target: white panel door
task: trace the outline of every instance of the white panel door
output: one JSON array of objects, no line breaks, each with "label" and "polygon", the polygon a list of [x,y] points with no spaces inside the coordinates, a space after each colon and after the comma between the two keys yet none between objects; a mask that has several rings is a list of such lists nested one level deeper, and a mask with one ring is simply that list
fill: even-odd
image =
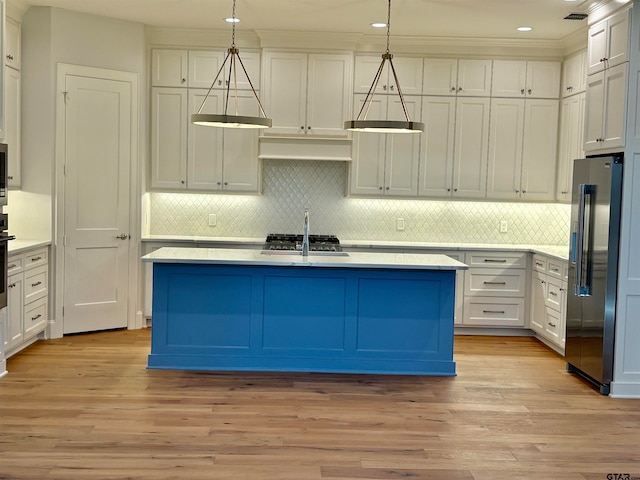
[{"label": "white panel door", "polygon": [[601,148],[608,149],[606,148],[622,147],[625,145],[626,103],[627,81],[627,64],[625,63],[608,69],[604,73],[605,77],[604,90],[603,126]]},{"label": "white panel door", "polygon": [[563,201],[571,201],[573,165],[574,160],[580,158],[584,158],[583,145],[583,136],[584,114],[585,94],[581,93],[564,99],[561,105],[560,120],[558,158],[558,171],[557,178],[556,199]]},{"label": "white panel door", "polygon": [[492,64],[492,60],[472,59],[460,59],[458,62],[457,85],[457,94],[460,96],[490,96],[491,92]]},{"label": "white panel door", "polygon": [[423,95],[455,95],[457,90],[458,59],[425,58],[424,60],[423,81]]},{"label": "white panel door", "polygon": [[487,198],[515,199],[520,197],[520,185],[522,158],[522,145],[524,126],[525,99],[505,99],[497,98],[491,100],[491,107],[487,191]]},{"label": "white panel door", "polygon": [[21,72],[12,68],[5,68],[5,94],[4,98],[5,102],[5,142],[10,150],[8,158],[7,173],[8,187],[21,187],[21,79]]},{"label": "white panel door", "polygon": [[555,196],[555,182],[557,166],[557,145],[559,102],[555,100],[528,99],[525,104],[523,152],[522,157],[522,177],[521,182],[522,198],[530,200],[552,200]]},{"label": "white panel door", "polygon": [[604,72],[600,72],[589,76],[587,80],[584,131],[584,151],[587,152],[598,150],[601,146],[601,142],[603,127],[603,118],[605,85],[605,77]]},{"label": "white panel door", "polygon": [[493,60],[492,84],[491,95],[494,97],[500,97],[523,98],[525,95],[526,81],[526,75],[527,61]]},{"label": "white panel door", "polygon": [[454,163],[453,196],[468,197],[474,198],[486,196],[486,186],[488,151],[489,125],[490,98],[484,98],[458,97],[456,108],[456,129],[454,143]]},{"label": "white panel door", "polygon": [[346,137],[347,133],[344,129],[344,122],[349,119],[350,107],[352,100],[351,90],[352,76],[352,55],[311,54],[308,58],[308,76],[306,126],[306,135],[333,136]]},{"label": "white panel door", "polygon": [[225,88],[228,77],[224,71],[220,71],[225,56],[222,52],[216,51],[188,51],[188,86],[191,88],[210,88],[219,71],[220,73],[213,88]]},{"label": "white panel door", "polygon": [[187,50],[158,49],[152,51],[152,61],[151,82],[152,86],[161,87],[187,87],[188,69],[188,54]]},{"label": "white panel door", "polygon": [[[222,177],[223,133],[225,129],[192,124],[190,120],[192,114],[198,111],[206,97],[208,89],[189,89],[188,98],[189,108],[188,119],[183,120],[187,123],[188,148],[187,161],[188,168],[187,185],[188,189],[213,190],[222,190]],[[223,91],[212,91],[203,106],[202,113],[219,114],[223,112],[222,101]]]},{"label": "white panel door", "polygon": [[629,48],[629,10],[624,10],[610,17],[607,21],[607,45],[606,58],[607,68],[613,67],[627,61]]},{"label": "white panel door", "polygon": [[542,62],[537,61],[533,62],[527,62],[526,96],[529,98],[559,98],[561,70],[561,66],[560,62]]},{"label": "white panel door", "polygon": [[421,157],[419,169],[419,179],[418,194],[422,196],[429,196],[450,197],[452,189],[454,150],[454,137],[456,102],[455,97],[423,97],[421,121],[425,124],[425,130],[422,134]]},{"label": "white panel door", "polygon": [[[410,57],[393,57],[393,63],[403,95],[420,95],[422,92],[423,76],[423,59]],[[389,69],[389,76],[388,81],[389,85],[387,93],[397,94],[398,89],[390,67]],[[373,81],[373,76],[370,80]]]},{"label": "white panel door", "polygon": [[64,291],[63,304],[64,334],[127,327],[129,253],[130,177],[132,130],[131,120],[133,84],[127,82],[69,75],[65,77],[66,98],[64,126],[65,150],[64,213]]}]

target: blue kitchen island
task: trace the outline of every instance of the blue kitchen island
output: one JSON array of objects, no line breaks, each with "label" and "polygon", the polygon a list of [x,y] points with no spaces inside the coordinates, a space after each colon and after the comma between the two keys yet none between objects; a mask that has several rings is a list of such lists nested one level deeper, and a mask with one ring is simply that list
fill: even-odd
[{"label": "blue kitchen island", "polygon": [[443,255],[388,253],[353,253],[338,255],[310,255],[271,253],[255,250],[193,248],[171,248],[165,247],[143,257],[143,262],[153,262],[152,344],[148,362],[149,369],[285,371],[427,375],[455,375],[453,349],[456,270],[467,269],[466,265]]}]

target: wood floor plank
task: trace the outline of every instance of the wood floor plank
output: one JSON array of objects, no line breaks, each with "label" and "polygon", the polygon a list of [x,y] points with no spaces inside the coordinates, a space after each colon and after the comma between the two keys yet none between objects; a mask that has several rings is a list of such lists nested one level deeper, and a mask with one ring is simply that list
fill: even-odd
[{"label": "wood floor plank", "polygon": [[390,480],[399,478],[485,480],[606,480],[607,473],[624,472],[640,478],[640,401],[605,398],[579,378],[567,373],[563,359],[533,338],[458,336],[455,340],[456,377],[437,377],[292,373],[154,371],[145,369],[150,345],[149,329],[68,336],[57,340],[39,342],[8,360],[9,375],[0,380],[0,479],[39,480],[57,479],[224,480]]}]

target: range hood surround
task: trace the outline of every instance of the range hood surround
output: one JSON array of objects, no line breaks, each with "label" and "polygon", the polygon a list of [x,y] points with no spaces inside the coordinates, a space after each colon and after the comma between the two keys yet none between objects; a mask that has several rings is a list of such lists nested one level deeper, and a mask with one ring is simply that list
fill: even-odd
[{"label": "range hood surround", "polygon": [[259,141],[259,159],[301,160],[344,161],[352,161],[352,140],[347,138],[324,138],[307,136],[303,137],[278,137],[262,136]]}]

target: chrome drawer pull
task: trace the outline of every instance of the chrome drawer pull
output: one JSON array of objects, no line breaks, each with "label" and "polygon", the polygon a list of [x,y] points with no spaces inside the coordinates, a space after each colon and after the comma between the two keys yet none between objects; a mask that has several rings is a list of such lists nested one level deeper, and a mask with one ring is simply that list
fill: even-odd
[{"label": "chrome drawer pull", "polygon": [[486,281],[485,280],[484,285],[506,285],[506,282],[496,282]]},{"label": "chrome drawer pull", "polygon": [[505,314],[505,311],[489,310],[483,310],[483,313],[488,314]]},{"label": "chrome drawer pull", "polygon": [[34,321],[40,318],[41,317],[43,316],[40,314],[36,315],[35,317],[31,317],[31,320]]},{"label": "chrome drawer pull", "polygon": [[34,287],[41,285],[42,283],[43,282],[39,281],[35,283],[32,283],[31,286]]},{"label": "chrome drawer pull", "polygon": [[489,263],[506,263],[507,260],[505,259],[484,259],[484,262]]}]

